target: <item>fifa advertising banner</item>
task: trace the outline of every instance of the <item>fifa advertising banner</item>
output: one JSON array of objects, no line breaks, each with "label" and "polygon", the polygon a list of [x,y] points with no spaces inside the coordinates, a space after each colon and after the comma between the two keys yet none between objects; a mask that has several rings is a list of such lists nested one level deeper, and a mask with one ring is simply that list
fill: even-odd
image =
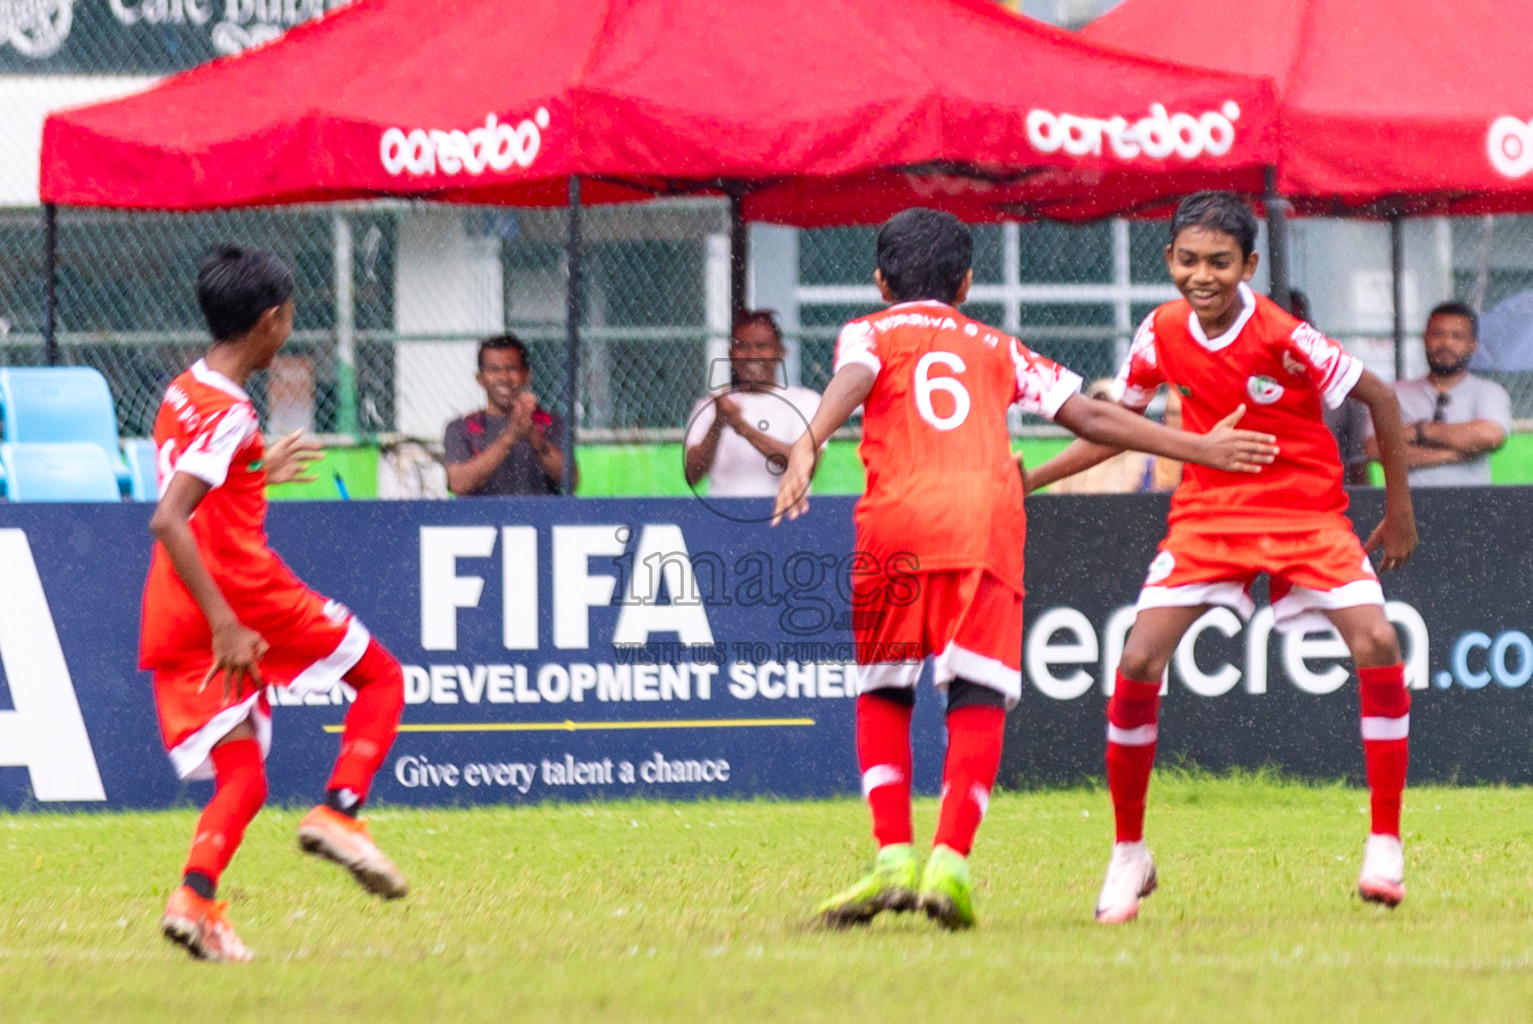
[{"label": "fifa advertising banner", "polygon": [[[848,623],[852,501],[816,498],[809,517],[772,529],[767,500],[582,500],[540,498],[429,502],[275,503],[267,523],[272,545],[311,587],[346,604],[403,663],[407,704],[399,737],[376,781],[371,799],[395,803],[461,804],[557,799],[771,795],[812,796],[857,791],[853,711],[858,687]],[[0,807],[83,800],[125,807],[166,806],[189,798],[161,749],[149,674],[136,669],[139,605],[151,547],[147,505],[0,506],[0,766]],[[298,701],[272,690],[274,744],[268,763],[273,800],[316,800],[335,756],[349,694],[341,687]],[[943,747],[941,707],[930,700],[917,717],[918,786],[935,792]]]},{"label": "fifa advertising banner", "polygon": [[[374,786],[375,801],[456,804],[623,797],[814,796],[858,792],[853,733],[857,677],[848,629],[852,499],[816,497],[807,517],[774,529],[761,522],[765,501],[547,499],[274,504],[268,523],[273,545],[309,584],[349,606],[404,663],[407,704],[400,735]],[[0,807],[159,807],[203,799],[204,790],[177,781],[161,748],[148,674],[137,670],[138,607],[149,555],[148,506],[128,505],[0,506]],[[1413,686],[1412,777],[1418,781],[1533,781],[1533,728],[1524,691],[1533,677],[1533,604],[1525,558],[1533,543],[1527,488],[1418,491],[1422,544],[1408,569],[1383,580]],[[1067,783],[1101,775],[1107,690],[1133,616],[1132,602],[1165,524],[1165,498],[1125,496],[1031,500],[1022,703],[1010,716],[1003,784]],[[1356,688],[1334,634],[1279,635],[1262,605],[1250,623],[1217,608],[1195,624],[1169,669],[1160,736],[1161,763],[1276,768],[1313,777],[1361,776]],[[292,703],[273,690],[272,799],[303,803],[318,797],[336,751],[349,695],[344,687]],[[917,788],[936,791],[944,745],[940,702],[923,690],[914,723]],[[1381,508],[1377,491],[1354,495],[1354,519],[1371,528]],[[889,566],[900,601],[916,562]]]}]

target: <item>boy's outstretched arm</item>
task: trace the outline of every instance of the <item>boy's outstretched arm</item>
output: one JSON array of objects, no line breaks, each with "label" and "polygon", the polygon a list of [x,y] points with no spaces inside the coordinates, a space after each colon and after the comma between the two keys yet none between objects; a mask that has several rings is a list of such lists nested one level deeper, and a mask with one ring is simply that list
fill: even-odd
[{"label": "boy's outstretched arm", "polygon": [[868,397],[876,379],[875,372],[866,366],[853,363],[836,372],[827,387],[808,429],[794,444],[789,453],[787,466],[780,481],[772,522],[774,526],[784,518],[795,519],[807,509],[806,495],[813,476],[821,446],[851,415]]},{"label": "boy's outstretched arm", "polygon": [[212,631],[213,665],[203,683],[203,687],[222,671],[225,700],[242,695],[247,674],[256,686],[262,685],[258,662],[269,646],[256,631],[243,626],[207,569],[189,525],[190,516],[211,489],[208,483],[188,473],[178,472],[173,475],[151,518],[150,531],[164,547],[173,567],[204,614]]},{"label": "boy's outstretched arm", "polygon": [[1370,408],[1378,454],[1385,476],[1385,513],[1382,521],[1373,531],[1364,547],[1369,553],[1382,546],[1383,552],[1380,568],[1386,570],[1402,568],[1410,558],[1418,539],[1408,481],[1407,445],[1398,402],[1391,387],[1369,371],[1364,370],[1349,395]]},{"label": "boy's outstretched arm", "polygon": [[1023,477],[1025,493],[1030,494],[1039,489],[1086,470],[1111,458],[1126,449],[1122,447],[1097,443],[1076,437],[1063,450],[1034,469],[1029,470],[1018,460]]},{"label": "boy's outstretched arm", "polygon": [[1059,409],[1053,420],[1083,438],[1025,477],[1030,490],[1099,463],[1126,447],[1182,461],[1191,462],[1230,472],[1258,472],[1273,461],[1278,452],[1273,435],[1234,428],[1246,409],[1240,406],[1205,435],[1164,427],[1115,404],[1072,395]]}]

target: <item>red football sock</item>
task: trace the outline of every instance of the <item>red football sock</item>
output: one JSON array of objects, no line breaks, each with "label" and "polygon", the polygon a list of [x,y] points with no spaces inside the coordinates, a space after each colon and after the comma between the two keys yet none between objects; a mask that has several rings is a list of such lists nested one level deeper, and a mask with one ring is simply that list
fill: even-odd
[{"label": "red football sock", "polygon": [[347,791],[354,799],[349,808],[353,810],[366,798],[371,783],[393,743],[404,706],[403,672],[396,659],[374,637],[359,661],[343,678],[356,690],[356,698],[345,717],[340,752],[327,787],[329,792]]},{"label": "red football sock", "polygon": [[1399,836],[1402,795],[1407,776],[1410,691],[1405,687],[1403,662],[1392,665],[1377,667],[1359,667],[1361,698],[1361,728],[1368,785],[1370,789],[1372,833]]},{"label": "red football sock", "polygon": [[183,874],[194,872],[202,874],[215,886],[240,844],[247,827],[265,803],[267,786],[259,743],[254,738],[230,741],[214,747],[211,753],[216,779],[215,793],[202,813]]},{"label": "red football sock", "polygon": [[1108,720],[1106,766],[1109,790],[1113,801],[1117,842],[1135,842],[1142,840],[1147,792],[1155,757],[1161,682],[1144,682],[1130,679],[1117,672],[1113,694],[1108,701],[1107,712]]},{"label": "red football sock", "polygon": [[968,705],[947,712],[948,748],[944,771],[943,795],[938,825],[933,845],[944,845],[964,856],[968,856],[976,833],[987,809],[991,792],[1000,766],[1005,717],[1004,709],[996,706]]},{"label": "red football sock", "polygon": [[857,706],[857,749],[864,793],[872,814],[874,836],[880,847],[892,844],[912,842],[911,797],[912,757],[909,732],[914,705],[882,696],[876,690],[859,696]]}]

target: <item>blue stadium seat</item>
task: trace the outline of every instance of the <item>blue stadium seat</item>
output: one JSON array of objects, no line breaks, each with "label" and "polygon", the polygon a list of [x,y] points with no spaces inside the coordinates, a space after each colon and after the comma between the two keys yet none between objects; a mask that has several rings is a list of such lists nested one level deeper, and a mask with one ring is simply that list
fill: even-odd
[{"label": "blue stadium seat", "polygon": [[13,502],[114,502],[122,500],[117,477],[105,451],[95,444],[84,442],[56,443],[6,443],[0,444],[0,462],[6,478],[8,499]]},{"label": "blue stadium seat", "polygon": [[66,367],[0,368],[0,417],[3,421],[3,440],[15,443],[35,443],[86,442],[96,444],[107,456],[121,490],[126,491],[130,482],[128,469],[120,454],[115,408],[108,384],[100,372],[90,367],[70,366]]},{"label": "blue stadium seat", "polygon": [[154,441],[150,439],[130,439],[123,442],[124,455],[130,471],[130,495],[136,501],[158,502],[157,452]]}]

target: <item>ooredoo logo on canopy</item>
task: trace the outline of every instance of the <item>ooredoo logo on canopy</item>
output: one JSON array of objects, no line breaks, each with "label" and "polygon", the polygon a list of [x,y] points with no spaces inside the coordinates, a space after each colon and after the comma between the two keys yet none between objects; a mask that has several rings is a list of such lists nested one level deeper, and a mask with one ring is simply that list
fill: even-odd
[{"label": "ooredoo logo on canopy", "polygon": [[1219,109],[1196,115],[1184,112],[1170,114],[1164,104],[1151,103],[1149,115],[1132,122],[1118,114],[1106,119],[1032,109],[1026,117],[1026,129],[1030,144],[1040,152],[1051,154],[1062,150],[1073,156],[1102,156],[1104,139],[1113,155],[1126,161],[1138,158],[1167,159],[1174,155],[1186,160],[1193,160],[1205,155],[1217,157],[1229,153],[1236,139],[1235,123],[1240,117],[1239,104],[1227,100]]},{"label": "ooredoo logo on canopy", "polygon": [[468,131],[391,127],[383,131],[380,142],[380,156],[383,167],[392,176],[407,174],[414,176],[469,174],[476,176],[488,171],[505,172],[514,167],[529,168],[536,159],[541,147],[541,132],[549,127],[550,117],[548,109],[539,107],[533,116],[514,125],[501,122],[494,113],[487,114],[483,125]]},{"label": "ooredoo logo on canopy", "polygon": [[1487,147],[1489,160],[1495,170],[1507,178],[1521,178],[1533,170],[1533,121],[1524,121],[1512,116],[1501,116],[1492,123],[1487,134]]}]

